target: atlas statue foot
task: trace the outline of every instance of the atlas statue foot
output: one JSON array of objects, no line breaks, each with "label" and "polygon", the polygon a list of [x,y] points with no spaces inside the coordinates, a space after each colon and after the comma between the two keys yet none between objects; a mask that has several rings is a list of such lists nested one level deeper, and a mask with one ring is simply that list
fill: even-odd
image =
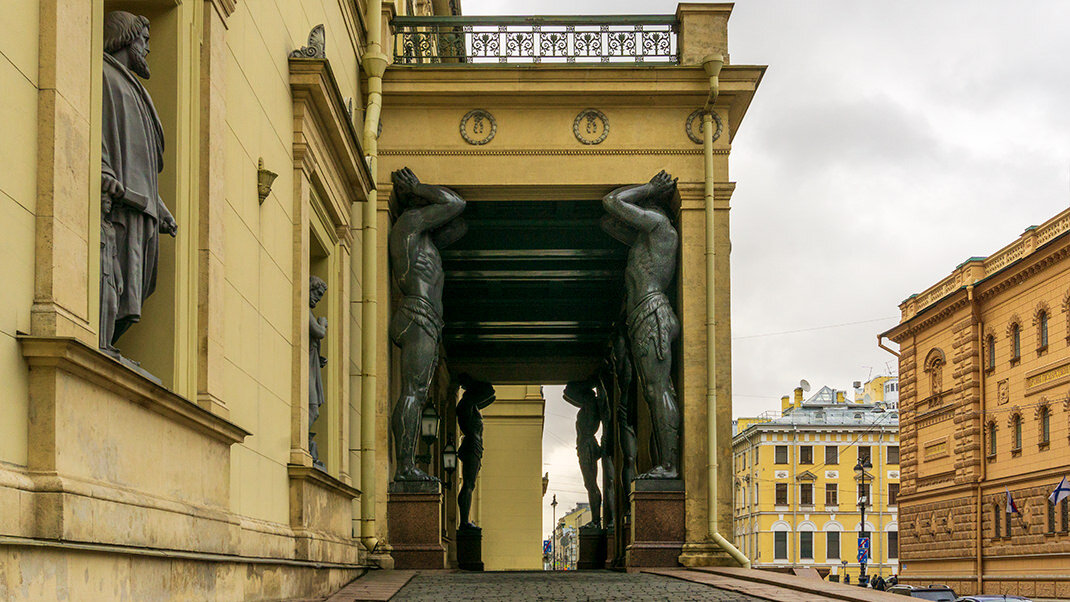
[{"label": "atlas statue foot", "polygon": [[673,467],[659,466],[655,466],[651,470],[636,477],[636,479],[679,479],[679,474],[677,469]]},{"label": "atlas statue foot", "polygon": [[424,481],[441,482],[438,478],[428,474],[418,468],[412,468],[398,471],[395,476],[394,481],[398,482],[403,481]]}]

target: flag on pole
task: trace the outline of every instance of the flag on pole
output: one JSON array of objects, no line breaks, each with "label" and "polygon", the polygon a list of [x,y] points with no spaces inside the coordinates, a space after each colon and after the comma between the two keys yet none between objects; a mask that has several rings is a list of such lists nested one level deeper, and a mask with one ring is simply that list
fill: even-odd
[{"label": "flag on pole", "polygon": [[1052,505],[1056,505],[1065,498],[1070,497],[1070,484],[1068,484],[1065,475],[1060,483],[1050,495],[1049,499]]},{"label": "flag on pole", "polygon": [[1016,504],[1013,499],[1011,492],[1006,488],[1006,510],[1007,514],[1020,514],[1019,510]]}]

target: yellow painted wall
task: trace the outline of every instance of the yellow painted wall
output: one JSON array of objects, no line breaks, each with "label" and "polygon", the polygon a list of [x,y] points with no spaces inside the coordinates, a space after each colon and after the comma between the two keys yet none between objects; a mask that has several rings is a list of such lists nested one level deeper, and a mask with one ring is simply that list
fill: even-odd
[{"label": "yellow painted wall", "polygon": [[[293,107],[287,62],[290,51],[305,45],[311,28],[325,22],[327,56],[344,97],[353,97],[358,108],[357,48],[347,32],[338,0],[301,1],[265,0],[254,3],[241,2],[229,20],[226,41],[225,96],[226,100],[224,249],[225,263],[225,399],[233,420],[255,434],[232,448],[231,508],[242,515],[287,524],[289,508],[286,467],[290,449],[292,371],[290,367],[294,330],[291,292],[294,263]],[[257,162],[262,156],[265,167],[279,174],[269,197],[259,206],[256,188]],[[339,335],[341,324],[330,323],[327,338]],[[322,457],[326,457],[326,436],[317,436]],[[315,310],[318,316],[326,315],[326,301]]]},{"label": "yellow painted wall", "polygon": [[39,13],[37,0],[0,3],[0,22],[5,23],[5,33],[0,39],[0,121],[4,125],[4,137],[0,152],[0,222],[4,226],[0,240],[0,317],[0,407],[0,461],[25,466],[27,450],[28,372],[15,339],[16,331],[30,332],[30,309],[33,304],[36,185],[38,118],[38,41]]},{"label": "yellow painted wall", "polygon": [[544,399],[539,385],[496,386],[497,400],[482,412],[484,420],[484,458],[472,507],[478,510],[475,521],[483,530],[482,552],[485,570],[542,570],[542,448]]}]

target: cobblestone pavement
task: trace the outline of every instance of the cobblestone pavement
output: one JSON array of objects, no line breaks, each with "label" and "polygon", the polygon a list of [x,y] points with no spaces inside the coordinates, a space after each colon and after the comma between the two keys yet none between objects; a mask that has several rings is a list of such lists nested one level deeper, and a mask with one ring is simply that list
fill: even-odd
[{"label": "cobblestone pavement", "polygon": [[656,575],[605,571],[586,571],[582,572],[499,572],[477,573],[419,573],[391,600],[396,601],[533,601],[565,601],[569,602],[645,600],[740,602],[768,602],[762,599],[704,585]]}]

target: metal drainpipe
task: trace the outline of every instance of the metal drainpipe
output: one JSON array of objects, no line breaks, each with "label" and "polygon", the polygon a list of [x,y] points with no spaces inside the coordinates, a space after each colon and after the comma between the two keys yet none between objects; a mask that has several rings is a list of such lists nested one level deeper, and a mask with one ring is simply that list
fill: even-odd
[{"label": "metal drainpipe", "polygon": [[971,283],[967,288],[967,295],[971,305],[972,318],[978,329],[977,341],[978,345],[978,370],[979,392],[981,445],[979,462],[980,466],[980,472],[976,487],[975,534],[977,595],[983,594],[983,571],[982,521],[983,517],[983,485],[986,478],[987,464],[986,427],[984,419],[985,394],[986,390],[984,324],[981,313],[980,302],[975,293],[974,287]]},{"label": "metal drainpipe", "polygon": [[710,91],[704,108],[703,127],[705,186],[704,190],[706,241],[706,267],[707,401],[708,458],[708,523],[709,537],[745,568],[750,568],[750,560],[719,533],[718,480],[718,444],[716,410],[717,405],[715,360],[716,344],[715,338],[717,318],[715,314],[714,289],[715,262],[714,203],[713,123],[711,112],[719,90],[719,75],[723,62],[723,55],[709,55],[703,59],[703,67],[709,78]]},{"label": "metal drainpipe", "polygon": [[[362,242],[362,352],[361,359],[363,376],[361,382],[361,483],[362,493],[360,501],[361,541],[369,552],[374,550],[378,543],[375,524],[376,500],[375,471],[376,407],[376,390],[377,386],[376,361],[378,356],[377,333],[377,293],[378,272],[377,191],[372,189],[362,208],[363,237]],[[364,122],[363,143],[372,177],[377,181],[377,141],[382,99],[382,78],[387,65],[387,57],[382,51],[382,0],[368,0],[366,21],[368,41],[361,63],[368,78],[368,96]]]}]

